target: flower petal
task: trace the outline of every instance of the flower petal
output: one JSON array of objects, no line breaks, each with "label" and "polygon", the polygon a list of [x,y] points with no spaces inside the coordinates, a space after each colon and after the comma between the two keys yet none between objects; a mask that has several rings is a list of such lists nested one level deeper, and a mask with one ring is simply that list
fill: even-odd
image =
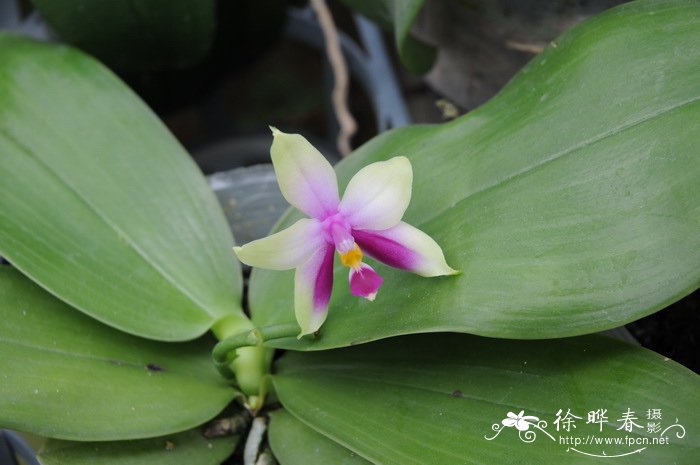
[{"label": "flower petal", "polygon": [[452,269],[446,262],[440,246],[428,235],[416,228],[401,221],[397,226],[381,231],[369,231],[353,230],[352,234],[361,250],[368,255],[390,266],[407,270],[425,277],[458,274],[457,270]]},{"label": "flower petal", "polygon": [[339,202],[337,179],[334,171],[327,159],[301,135],[283,133],[275,128],[271,128],[274,137],[271,149],[271,157],[275,172],[282,194],[289,203],[311,217],[323,219],[332,214],[336,213]]},{"label": "flower petal", "polygon": [[301,330],[299,337],[316,332],[326,319],[329,301],[332,295],[334,246],[327,244],[315,252],[304,264],[297,268],[295,276],[295,315]]},{"label": "flower petal", "polygon": [[321,223],[315,219],[301,219],[288,228],[270,236],[250,242],[241,247],[234,247],[235,252],[241,262],[251,266],[274,270],[285,270],[298,267],[309,259],[315,251],[324,246],[326,242],[321,231]]},{"label": "flower petal", "polygon": [[522,419],[518,419],[515,424],[515,427],[520,431],[527,431],[529,428],[530,424]]},{"label": "flower petal", "polygon": [[511,418],[507,418],[502,420],[502,424],[507,427],[512,427],[516,425],[517,420]]},{"label": "flower petal", "polygon": [[413,176],[410,162],[406,157],[401,156],[385,161],[372,163],[362,169],[350,180],[338,209],[343,214],[354,229],[367,230],[382,230],[395,226],[401,219],[410,202]]},{"label": "flower petal", "polygon": [[351,267],[349,278],[351,294],[355,296],[363,297],[371,301],[375,299],[377,293],[384,279],[371,267],[365,263],[361,263],[357,269]]}]

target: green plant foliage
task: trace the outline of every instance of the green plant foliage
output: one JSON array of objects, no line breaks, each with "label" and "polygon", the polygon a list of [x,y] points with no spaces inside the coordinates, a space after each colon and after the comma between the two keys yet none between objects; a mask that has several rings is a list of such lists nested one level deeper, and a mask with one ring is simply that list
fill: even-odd
[{"label": "green plant foliage", "polygon": [[411,27],[416,17],[424,4],[425,0],[342,0],[348,7],[366,16],[376,22],[382,27],[393,31],[396,44],[402,64],[410,71],[416,73],[425,73],[431,69],[436,57],[436,49],[411,36]]},{"label": "green plant foliage", "polygon": [[281,465],[297,465],[320,464],[347,465],[370,465],[367,461],[353,452],[343,447],[302,423],[284,410],[278,410],[271,413],[270,423],[268,431],[268,437],[275,457]]},{"label": "green plant foliage", "polygon": [[50,437],[84,441],[115,440],[161,436],[192,428],[215,416],[234,398],[236,392],[225,384],[212,365],[210,357],[211,341],[207,339],[189,343],[169,344],[142,339],[117,331],[81,314],[48,294],[18,272],[7,267],[0,267],[0,426]]},{"label": "green plant foliage", "polygon": [[101,442],[77,442],[57,440],[48,440],[38,455],[42,465],[194,465],[219,465],[233,452],[240,437],[234,436],[216,439],[205,439],[199,430],[191,430],[178,434],[149,439],[129,441]]},{"label": "green plant foliage", "polygon": [[[696,1],[642,1],[623,5],[573,28],[529,64],[498,96],[476,111],[445,125],[408,127],[377,136],[337,166],[341,185],[365,164],[405,154],[414,166],[413,200],[403,219],[427,232],[442,246],[449,265],[462,271],[461,276],[427,279],[379,265],[375,268],[386,279],[374,303],[350,296],[346,271],[338,266],[328,319],[317,338],[271,340],[271,346],[299,349],[323,349],[416,332],[455,331],[510,338],[550,338],[588,333],[614,327],[649,314],[690,293],[700,285],[700,131],[690,130],[700,125],[700,11]],[[250,284],[250,303],[257,326],[293,323],[293,273],[255,270]],[[283,229],[301,216],[291,211],[277,227]]]},{"label": "green plant foliage", "polygon": [[195,164],[164,126],[128,88],[99,63],[72,49],[0,34],[0,229],[0,253],[27,275],[61,299],[93,317],[119,329],[145,337],[163,340],[187,340],[203,334],[217,320],[230,314],[244,321],[240,306],[242,288],[240,270],[231,249],[233,241],[218,203]]},{"label": "green plant foliage", "polygon": [[233,453],[239,438],[235,436],[216,439],[205,439],[199,430],[192,430],[170,436],[132,441],[96,442],[78,442],[50,439],[39,452],[39,459],[43,465],[211,465],[218,465]]},{"label": "green plant foliage", "polygon": [[[680,436],[680,426],[665,431],[669,444],[649,446],[634,454],[634,465],[669,463],[694,465],[700,452],[700,437],[692,432],[700,431],[700,418],[694,410],[700,401],[700,378],[685,368],[657,354],[602,336],[589,336],[551,341],[507,341],[455,334],[402,336],[356,347],[311,353],[289,352],[278,363],[273,382],[283,407],[306,425],[374,463],[409,465],[413,464],[494,463],[515,464],[558,463],[570,465],[610,462],[581,453],[616,455],[644,447],[579,445],[579,453],[560,443],[559,436],[654,438],[662,434],[647,432],[647,409],[661,409],[663,430],[677,421],[688,433]],[[517,415],[522,410],[548,423],[542,426],[553,438],[534,427],[529,429],[537,435],[534,444],[521,440],[515,427],[504,428],[495,439],[493,425],[500,426],[509,411]],[[580,416],[571,432],[556,429],[555,419],[559,409]],[[291,443],[299,434],[299,428],[279,429],[273,434],[273,446]],[[608,424],[586,424],[588,411],[607,409]],[[643,426],[627,433],[620,416],[629,409],[635,413],[636,423]]]},{"label": "green plant foliage", "polygon": [[212,44],[216,26],[214,0],[140,0],[136,2],[129,0],[111,0],[107,2],[93,2],[82,0],[31,0],[44,19],[62,39],[94,55],[107,64],[121,69],[134,70],[147,70],[165,67],[180,67],[198,62],[205,57]]}]

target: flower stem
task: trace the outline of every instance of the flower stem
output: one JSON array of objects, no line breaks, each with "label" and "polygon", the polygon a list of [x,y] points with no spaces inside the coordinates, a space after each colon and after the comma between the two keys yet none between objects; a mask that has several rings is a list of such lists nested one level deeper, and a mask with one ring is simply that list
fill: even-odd
[{"label": "flower stem", "polygon": [[263,327],[258,329],[259,334],[262,342],[267,342],[275,339],[296,338],[300,330],[298,324],[294,323],[282,324]]},{"label": "flower stem", "polygon": [[269,373],[273,353],[272,349],[263,347],[251,322],[237,318],[226,317],[213,324],[212,331],[220,341],[214,348],[213,355],[216,367],[226,379],[235,379],[240,389],[247,396],[249,405],[254,411],[263,405],[264,399],[261,393],[264,389],[264,377]]},{"label": "flower stem", "polygon": [[231,380],[235,379],[241,390],[248,398],[248,404],[254,411],[263,406],[266,388],[264,378],[270,371],[273,349],[264,347],[263,343],[270,340],[285,338],[295,338],[299,331],[299,326],[295,324],[285,324],[269,326],[257,329],[246,319],[243,324],[240,319],[224,318],[213,325],[212,330],[220,341],[214,348],[212,354],[216,367],[225,378]]},{"label": "flower stem", "polygon": [[219,337],[220,341],[214,348],[212,354],[217,365],[226,364],[231,361],[229,355],[232,351],[251,346],[259,346],[268,341],[276,339],[291,338],[295,338],[299,331],[299,326],[296,324],[279,324],[256,329],[248,329],[225,338]]}]

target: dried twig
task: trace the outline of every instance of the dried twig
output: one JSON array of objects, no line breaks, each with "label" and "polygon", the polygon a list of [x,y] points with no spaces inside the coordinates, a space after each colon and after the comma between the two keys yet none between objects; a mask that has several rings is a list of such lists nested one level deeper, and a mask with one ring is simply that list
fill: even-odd
[{"label": "dried twig", "polygon": [[456,105],[448,100],[443,98],[436,101],[435,103],[438,109],[441,111],[443,119],[448,120],[454,119],[458,117],[460,113]]},{"label": "dried twig", "polygon": [[226,418],[221,418],[210,421],[205,427],[203,432],[203,436],[210,439],[213,438],[229,436],[240,434],[246,430],[250,424],[251,420],[250,414],[244,410],[234,416]]},{"label": "dried twig", "polygon": [[347,100],[349,84],[349,76],[347,66],[338,39],[337,29],[325,0],[311,0],[310,2],[323,32],[326,45],[326,51],[334,76],[334,86],[332,94],[332,104],[340,127],[337,142],[338,150],[342,156],[347,156],[351,151],[350,139],[357,130],[357,124],[347,106]]},{"label": "dried twig", "polygon": [[505,47],[509,49],[536,55],[543,52],[546,46],[545,44],[539,43],[528,43],[520,42],[512,40],[507,40],[505,43]]}]

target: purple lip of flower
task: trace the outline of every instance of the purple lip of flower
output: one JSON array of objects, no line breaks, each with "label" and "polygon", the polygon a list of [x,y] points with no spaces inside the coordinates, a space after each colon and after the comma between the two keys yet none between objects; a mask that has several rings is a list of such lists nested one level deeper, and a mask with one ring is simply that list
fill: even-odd
[{"label": "purple lip of flower", "polygon": [[282,194],[289,203],[310,216],[275,234],[234,249],[240,260],[248,265],[275,270],[295,269],[295,314],[301,329],[299,337],[316,332],[325,320],[332,292],[334,252],[338,252],[342,264],[350,269],[349,278],[351,294],[373,301],[384,279],[363,261],[364,254],[393,267],[413,272],[426,277],[456,274],[457,271],[448,266],[440,246],[426,234],[401,220],[411,198],[412,170],[409,160],[401,156],[368,165],[359,171],[350,181],[341,200],[334,170],[325,158],[302,136],[287,134],[272,128],[274,138],[271,150],[272,161]]}]

